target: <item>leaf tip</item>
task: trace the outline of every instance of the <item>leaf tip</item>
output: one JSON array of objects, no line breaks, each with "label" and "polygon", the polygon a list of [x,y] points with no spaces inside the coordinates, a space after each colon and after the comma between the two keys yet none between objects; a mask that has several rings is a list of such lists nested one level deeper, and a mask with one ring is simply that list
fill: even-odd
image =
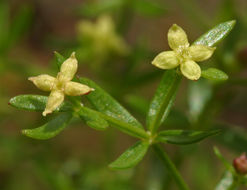
[{"label": "leaf tip", "polygon": [[27,136],[28,132],[28,130],[26,129],[22,130],[21,129],[21,133],[26,136]]},{"label": "leaf tip", "polygon": [[229,25],[235,26],[236,22],[236,20],[232,20],[228,21]]},{"label": "leaf tip", "polygon": [[108,169],[109,168],[112,170],[122,170],[132,168],[130,167],[120,167],[115,164],[115,162],[112,162],[112,163],[108,165]]}]

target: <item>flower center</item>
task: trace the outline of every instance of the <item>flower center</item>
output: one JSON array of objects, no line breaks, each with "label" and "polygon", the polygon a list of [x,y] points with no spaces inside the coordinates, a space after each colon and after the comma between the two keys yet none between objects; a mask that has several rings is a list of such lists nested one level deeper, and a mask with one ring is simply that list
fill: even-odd
[{"label": "flower center", "polygon": [[186,61],[187,60],[191,59],[191,58],[188,47],[186,46],[181,46],[175,50],[176,55],[179,60],[179,63],[182,63]]}]

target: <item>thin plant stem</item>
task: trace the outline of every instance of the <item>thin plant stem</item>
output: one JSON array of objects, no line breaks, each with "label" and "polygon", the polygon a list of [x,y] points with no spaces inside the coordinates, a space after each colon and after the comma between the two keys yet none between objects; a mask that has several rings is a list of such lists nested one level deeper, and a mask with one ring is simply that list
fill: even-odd
[{"label": "thin plant stem", "polygon": [[188,186],[185,182],[177,169],[166,153],[161,147],[159,144],[155,144],[154,143],[153,148],[155,152],[160,158],[163,163],[167,168],[177,184],[180,190],[190,190]]}]

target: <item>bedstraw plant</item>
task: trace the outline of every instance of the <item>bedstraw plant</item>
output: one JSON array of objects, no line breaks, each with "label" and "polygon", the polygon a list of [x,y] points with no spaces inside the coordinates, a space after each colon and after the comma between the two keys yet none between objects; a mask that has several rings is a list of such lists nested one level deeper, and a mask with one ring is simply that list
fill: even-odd
[{"label": "bedstraw plant", "polygon": [[[151,63],[155,66],[165,70],[159,85],[154,94],[147,113],[145,126],[141,123],[132,115],[117,101],[109,94],[92,80],[82,77],[74,76],[77,70],[77,61],[75,53],[72,53],[71,57],[66,59],[60,54],[56,52],[55,55],[56,61],[60,71],[55,78],[45,74],[29,78],[39,89],[51,92],[49,96],[33,95],[21,95],[11,98],[9,102],[11,106],[21,109],[31,111],[39,111],[43,112],[43,116],[50,114],[55,115],[47,123],[40,127],[33,129],[26,129],[21,132],[31,138],[46,140],[59,134],[69,123],[74,117],[78,117],[90,127],[97,130],[107,130],[108,127],[113,127],[118,130],[137,139],[136,143],[128,149],[108,166],[112,169],[125,169],[134,167],[141,161],[149,149],[152,148],[174,179],[177,185],[180,190],[188,190],[190,189],[179,172],[162,145],[167,144],[184,145],[196,143],[208,137],[215,135],[220,135],[220,129],[208,130],[160,130],[160,127],[166,119],[175,100],[177,91],[183,79],[195,80],[194,83],[202,77],[217,82],[223,82],[228,79],[228,75],[219,69],[213,68],[201,69],[196,62],[200,62],[210,58],[216,50],[216,46],[221,40],[227,36],[234,26],[235,21],[228,21],[218,25],[207,32],[190,45],[188,41],[187,36],[183,29],[176,24],[172,25],[168,32],[168,43],[173,51],[165,51],[157,55]],[[84,95],[91,105],[84,106],[81,97],[79,96]],[[106,37],[111,39],[111,35]]]}]

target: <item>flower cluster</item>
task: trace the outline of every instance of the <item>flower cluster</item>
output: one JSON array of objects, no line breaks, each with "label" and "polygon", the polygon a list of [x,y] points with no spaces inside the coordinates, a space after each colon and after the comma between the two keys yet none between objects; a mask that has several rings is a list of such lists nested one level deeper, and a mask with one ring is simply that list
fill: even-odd
[{"label": "flower cluster", "polygon": [[78,25],[78,30],[79,34],[81,37],[90,39],[93,49],[97,55],[97,56],[102,55],[109,53],[109,51],[113,51],[121,55],[125,55],[128,51],[128,47],[123,38],[119,36],[116,32],[114,23],[112,19],[109,15],[103,15],[99,17],[95,23],[93,23],[90,21],[82,20]]},{"label": "flower cluster", "polygon": [[168,34],[168,43],[170,47],[173,51],[166,51],[162,52],[156,56],[152,62],[152,64],[159,68],[164,69],[172,69],[177,67],[180,66],[181,73],[187,78],[191,80],[197,80],[199,79],[201,75],[201,71],[200,66],[195,62],[198,62],[206,60],[210,58],[216,48],[214,47],[210,47],[202,45],[194,45],[190,46],[185,32],[182,28],[175,24],[173,24],[173,26],[169,29]]},{"label": "flower cluster", "polygon": [[64,61],[56,78],[48,75],[47,74],[43,74],[35,77],[29,77],[29,80],[33,82],[38,88],[44,91],[49,91],[51,92],[48,99],[45,110],[44,109],[43,116],[45,116],[48,114],[53,112],[57,107],[61,105],[64,100],[65,95],[72,96],[79,96],[84,94],[88,94],[95,89],[93,89],[85,85],[75,82],[71,81],[73,78],[76,72],[78,67],[78,63],[75,56],[75,53],[71,53],[71,57]]}]

